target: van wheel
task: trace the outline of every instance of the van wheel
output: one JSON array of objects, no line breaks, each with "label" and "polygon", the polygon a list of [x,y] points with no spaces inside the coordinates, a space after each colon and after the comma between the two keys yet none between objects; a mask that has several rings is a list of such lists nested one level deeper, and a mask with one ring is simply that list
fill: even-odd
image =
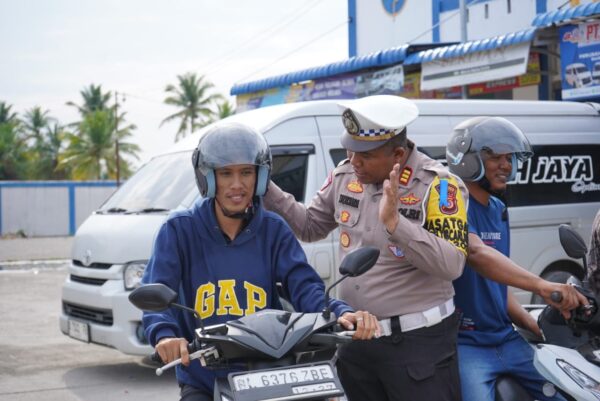
[{"label": "van wheel", "polygon": [[[546,273],[542,275],[542,278],[548,281],[558,283],[566,283],[570,276],[574,274],[570,273],[572,272],[556,270],[558,271],[551,271]],[[541,296],[537,294],[533,294],[531,302],[534,304],[546,304],[545,300]]]}]

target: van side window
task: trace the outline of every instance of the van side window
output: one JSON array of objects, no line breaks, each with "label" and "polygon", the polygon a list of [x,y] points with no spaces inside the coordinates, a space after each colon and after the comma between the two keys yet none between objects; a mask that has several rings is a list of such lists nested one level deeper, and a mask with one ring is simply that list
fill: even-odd
[{"label": "van side window", "polygon": [[[446,164],[445,153],[445,147],[418,147],[418,151],[419,150],[428,156],[433,159],[441,162],[445,165]],[[343,160],[347,158],[347,154],[345,149],[341,148],[330,149],[330,155],[335,167]]]},{"label": "van side window", "polygon": [[335,149],[330,149],[330,155],[332,159],[334,166],[336,166],[343,160],[347,158],[347,154],[345,149],[341,148],[337,148]]},{"label": "van side window", "polygon": [[426,147],[417,147],[417,149],[429,157],[440,162],[445,165],[446,165],[445,147],[441,146],[428,146]]},{"label": "van side window", "polygon": [[273,159],[273,164],[271,174],[271,179],[283,190],[293,195],[296,201],[303,202],[305,194],[308,159],[309,154],[314,154],[315,150],[313,145],[292,145],[290,146],[272,146],[271,148]]}]

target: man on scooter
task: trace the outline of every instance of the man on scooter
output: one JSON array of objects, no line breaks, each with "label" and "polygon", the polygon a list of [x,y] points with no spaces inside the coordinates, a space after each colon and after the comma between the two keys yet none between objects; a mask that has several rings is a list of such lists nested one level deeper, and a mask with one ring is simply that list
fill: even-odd
[{"label": "man on scooter", "polygon": [[[271,154],[268,144],[261,134],[243,124],[218,124],[202,136],[192,158],[197,184],[202,197],[192,208],[172,214],[160,229],[154,245],[153,253],[144,275],[143,283],[162,283],[179,293],[179,303],[194,309],[208,326],[236,319],[266,308],[281,309],[275,283],[281,282],[296,311],[317,312],[324,308],[324,284],[313,268],[308,264],[303,250],[289,227],[279,216],[263,209],[260,199],[266,191],[271,169]],[[215,376],[224,377],[230,372],[206,370],[198,362],[190,363],[187,345],[193,340],[196,327],[193,315],[170,309],[164,312],[145,312],[143,318],[146,335],[165,364],[181,357],[183,365],[177,366],[177,377],[181,390],[181,401],[212,400]],[[366,312],[355,312],[344,302],[332,300],[329,305],[346,329],[353,329],[360,320],[354,339],[369,339],[374,335],[378,326],[375,317]]]},{"label": "man on scooter", "polygon": [[[507,290],[507,285],[518,287],[542,295],[547,302],[560,309],[567,318],[571,310],[581,303],[586,304],[585,298],[569,285],[548,282],[518,266],[508,259],[510,239],[507,208],[503,198],[508,182],[515,178],[518,160],[524,161],[533,155],[529,141],[520,129],[504,118],[492,117],[478,117],[464,121],[455,128],[446,150],[446,156],[450,171],[462,178],[465,182],[469,191],[468,221],[469,237],[467,264],[462,275],[454,281],[456,308],[461,313],[458,339],[459,361],[463,401],[493,401],[495,397],[495,384],[498,377],[505,374],[512,376],[537,400],[564,400],[559,394],[550,397],[544,394],[542,387],[546,382],[533,365],[533,351],[530,346],[513,328],[513,323],[540,335],[540,330],[536,322],[521,306],[511,292]],[[549,295],[554,291],[562,292],[563,299],[560,304],[553,302]]]}]

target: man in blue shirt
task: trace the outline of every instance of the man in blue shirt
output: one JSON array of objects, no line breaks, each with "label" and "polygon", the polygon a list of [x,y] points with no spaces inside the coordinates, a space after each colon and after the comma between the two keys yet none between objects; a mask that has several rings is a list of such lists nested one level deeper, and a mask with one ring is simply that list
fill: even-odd
[{"label": "man in blue shirt", "polygon": [[[513,328],[513,323],[540,336],[540,330],[536,322],[521,306],[511,292],[507,290],[507,284],[541,294],[547,302],[560,309],[567,318],[571,309],[588,301],[571,286],[548,282],[519,267],[507,258],[510,254],[510,236],[507,208],[502,199],[508,182],[515,178],[518,159],[524,161],[533,155],[529,142],[520,129],[506,119],[495,117],[478,117],[467,120],[455,127],[454,133],[447,146],[446,153],[450,171],[463,178],[469,191],[468,221],[469,231],[469,251],[466,268],[461,276],[454,281],[456,307],[461,314],[458,341],[461,387],[464,401],[493,401],[495,397],[495,386],[497,378],[503,374],[508,374],[516,379],[536,400],[565,400],[550,386],[546,386],[546,396],[542,390],[546,381],[533,366],[533,349]],[[551,301],[550,294],[554,291],[562,292],[563,300],[558,304]]]},{"label": "man in blue shirt", "polygon": [[[271,154],[267,143],[262,135],[246,126],[238,124],[220,124],[203,134],[192,158],[196,179],[202,198],[190,209],[173,213],[160,229],[143,279],[143,283],[163,283],[179,293],[180,303],[195,309],[206,325],[213,325],[239,318],[265,308],[281,309],[275,283],[281,282],[295,309],[304,312],[318,312],[324,308],[324,284],[313,268],[308,264],[303,250],[287,224],[277,215],[263,209],[260,200],[266,191],[271,165]],[[181,389],[181,399],[186,401],[213,400],[214,376],[225,377],[229,371],[204,369],[198,362],[190,363],[187,344],[193,340],[196,327],[194,316],[170,309],[164,312],[144,312],[143,321],[147,337],[165,363],[181,357],[183,365],[178,365],[176,373]],[[354,312],[346,303],[332,299],[330,306],[342,325],[349,329],[356,327],[355,339],[368,339],[374,335],[377,327],[376,317],[365,312]]]}]

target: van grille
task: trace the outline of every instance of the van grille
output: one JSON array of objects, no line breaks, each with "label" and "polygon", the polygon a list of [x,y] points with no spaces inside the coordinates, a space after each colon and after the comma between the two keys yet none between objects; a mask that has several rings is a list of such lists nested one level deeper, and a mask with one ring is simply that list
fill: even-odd
[{"label": "van grille", "polygon": [[92,263],[88,266],[84,265],[81,261],[77,260],[72,260],[73,265],[80,267],[86,268],[103,269],[109,269],[112,265],[113,264],[103,263]]},{"label": "van grille", "polygon": [[74,275],[70,275],[70,280],[74,282],[91,285],[100,286],[104,284],[107,280],[105,279],[93,278]]},{"label": "van grille", "polygon": [[111,326],[113,323],[113,315],[111,310],[107,310],[91,308],[74,304],[63,302],[63,310],[66,315],[104,325]]}]

